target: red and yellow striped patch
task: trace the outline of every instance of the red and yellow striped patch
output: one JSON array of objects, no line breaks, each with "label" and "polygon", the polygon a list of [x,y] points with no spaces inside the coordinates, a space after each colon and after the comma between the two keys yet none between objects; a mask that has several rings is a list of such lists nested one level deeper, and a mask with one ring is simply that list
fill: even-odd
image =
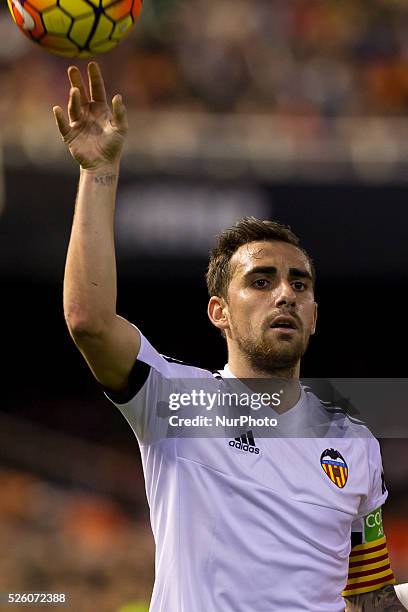
[{"label": "red and yellow striped patch", "polygon": [[388,584],[395,584],[395,579],[391,567],[386,542],[385,536],[372,542],[358,545],[353,547],[349,559],[349,571],[347,584],[342,594],[343,598],[364,593],[376,590]]},{"label": "red and yellow striped patch", "polygon": [[327,463],[323,461],[322,466],[325,472],[329,477],[333,483],[337,485],[339,488],[343,488],[347,482],[348,474],[348,469],[346,466],[338,464],[334,465],[335,462]]}]

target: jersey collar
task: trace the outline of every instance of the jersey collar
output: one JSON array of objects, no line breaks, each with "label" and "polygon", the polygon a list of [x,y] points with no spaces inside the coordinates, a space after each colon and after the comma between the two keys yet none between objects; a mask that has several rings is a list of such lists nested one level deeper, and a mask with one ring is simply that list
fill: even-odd
[{"label": "jersey collar", "polygon": [[[302,384],[300,384],[300,395],[299,399],[295,405],[286,412],[282,414],[279,414],[279,418],[284,419],[293,418],[297,415],[299,411],[304,412],[304,408],[302,411],[302,407],[306,404],[307,398],[305,390]],[[233,373],[230,368],[229,363],[225,364],[225,365],[223,370],[219,370],[219,374],[220,374],[222,378],[237,378]],[[275,412],[273,409],[269,408],[267,409]]]}]

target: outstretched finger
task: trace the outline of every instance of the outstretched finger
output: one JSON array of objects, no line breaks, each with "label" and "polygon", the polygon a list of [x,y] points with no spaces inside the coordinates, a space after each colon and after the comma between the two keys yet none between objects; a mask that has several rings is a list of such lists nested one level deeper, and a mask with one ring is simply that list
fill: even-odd
[{"label": "outstretched finger", "polygon": [[53,111],[58,128],[63,138],[65,138],[68,134],[70,130],[70,126],[68,121],[61,107],[57,106],[55,106],[54,108],[53,106]]},{"label": "outstretched finger", "polygon": [[114,126],[118,128],[118,130],[124,133],[127,131],[128,127],[127,114],[126,109],[122,101],[122,97],[117,93],[112,100],[113,119],[111,121]]},{"label": "outstretched finger", "polygon": [[68,75],[71,85],[71,87],[75,87],[79,89],[81,105],[85,105],[89,102],[88,97],[83,81],[82,76],[79,70],[76,66],[70,66],[68,69]]},{"label": "outstretched finger", "polygon": [[70,89],[70,94],[68,106],[68,113],[70,121],[73,122],[80,120],[82,114],[80,93],[79,89],[75,87]]},{"label": "outstretched finger", "polygon": [[96,62],[90,62],[88,66],[89,89],[90,89],[91,100],[97,102],[106,102],[106,95],[104,83],[101,72],[99,66]]}]

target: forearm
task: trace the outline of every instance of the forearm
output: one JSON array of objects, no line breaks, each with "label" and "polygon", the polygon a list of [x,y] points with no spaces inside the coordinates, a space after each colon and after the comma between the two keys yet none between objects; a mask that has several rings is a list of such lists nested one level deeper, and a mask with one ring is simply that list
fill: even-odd
[{"label": "forearm", "polygon": [[406,608],[402,605],[397,596],[393,585],[387,585],[380,589],[363,594],[353,596],[346,598],[346,603],[347,603],[345,612],[405,612]]},{"label": "forearm", "polygon": [[71,333],[98,334],[111,322],[116,313],[116,266],[114,242],[114,221],[115,203],[119,170],[119,162],[94,172],[81,170],[72,229],[67,256],[64,280],[64,312],[66,321]]}]

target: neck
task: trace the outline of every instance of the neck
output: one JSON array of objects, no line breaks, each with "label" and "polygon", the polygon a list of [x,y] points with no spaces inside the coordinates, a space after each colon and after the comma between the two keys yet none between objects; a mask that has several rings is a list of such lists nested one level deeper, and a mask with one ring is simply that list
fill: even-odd
[{"label": "neck", "polygon": [[300,375],[300,361],[293,365],[286,367],[271,367],[270,369],[266,370],[259,369],[252,365],[244,355],[240,354],[234,354],[230,353],[229,355],[228,364],[231,371],[237,378],[276,378],[288,380],[299,379]]},{"label": "neck", "polygon": [[241,360],[234,359],[230,356],[228,364],[230,370],[233,375],[240,379],[246,379],[245,384],[255,392],[260,393],[268,393],[270,396],[274,393],[279,393],[281,398],[279,406],[274,405],[274,411],[281,414],[291,409],[299,401],[301,390],[299,382],[300,366],[300,362],[291,368],[276,368],[275,370],[267,372],[253,368],[251,364],[239,362]]}]

